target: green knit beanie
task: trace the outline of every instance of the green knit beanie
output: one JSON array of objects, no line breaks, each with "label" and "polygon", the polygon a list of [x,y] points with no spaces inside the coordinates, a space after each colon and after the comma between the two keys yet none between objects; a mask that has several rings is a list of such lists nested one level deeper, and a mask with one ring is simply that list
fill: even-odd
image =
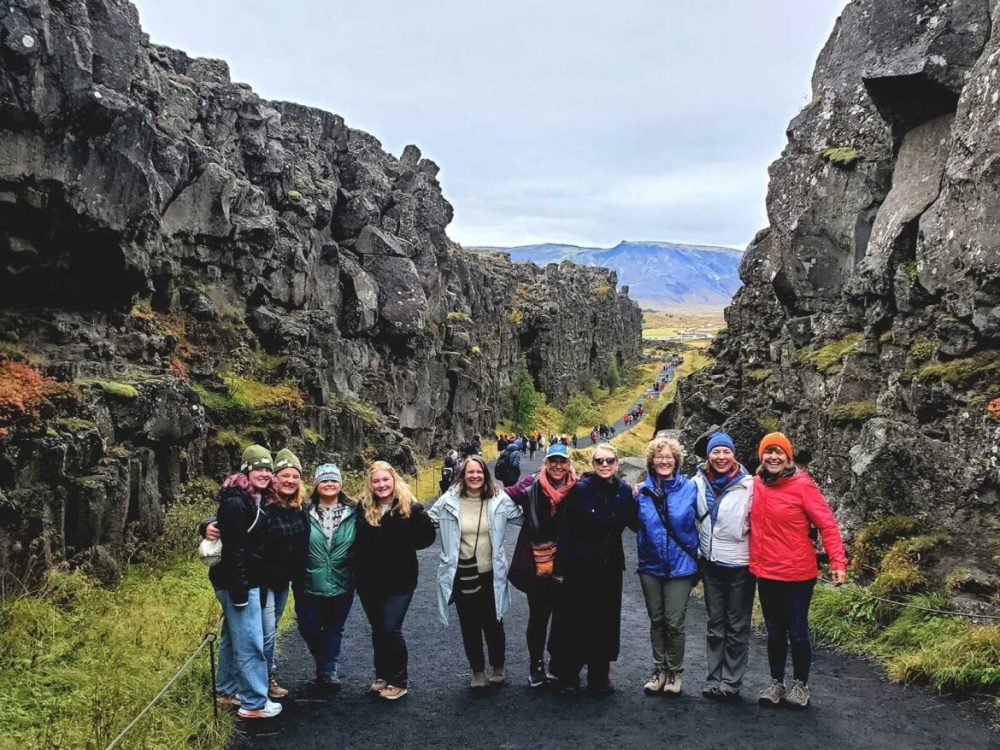
[{"label": "green knit beanie", "polygon": [[254,444],[246,448],[242,454],[241,463],[241,471],[246,472],[256,469],[266,468],[267,469],[273,469],[273,460],[270,451],[262,446]]},{"label": "green knit beanie", "polygon": [[302,465],[298,457],[286,447],[278,452],[275,457],[274,472],[277,473],[283,469],[291,467],[297,469],[300,475],[303,473]]}]

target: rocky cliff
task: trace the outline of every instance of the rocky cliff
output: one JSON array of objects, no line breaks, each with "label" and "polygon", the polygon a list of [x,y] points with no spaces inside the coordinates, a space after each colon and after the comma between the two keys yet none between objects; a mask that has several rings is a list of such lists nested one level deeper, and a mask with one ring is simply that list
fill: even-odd
[{"label": "rocky cliff", "polygon": [[[586,373],[601,378],[612,354],[624,366],[639,356],[641,315],[611,272],[568,264],[542,269],[494,255],[467,254],[445,235],[453,213],[436,180],[438,167],[410,145],[395,159],[369,134],[348,128],[339,116],[294,104],[261,100],[248,86],[230,81],[227,65],[149,43],[133,6],[123,0],[13,0],[0,10],[0,339],[4,341],[0,372],[0,562],[9,570],[33,556],[49,564],[90,550],[112,569],[133,535],[154,535],[181,481],[205,475],[217,478],[235,466],[241,445],[251,440],[298,449],[306,461],[333,454],[355,469],[376,456],[412,470],[415,457],[492,428],[500,416],[512,366],[523,356],[541,391],[560,403]],[[24,358],[71,388],[38,384],[11,363]],[[60,392],[61,399],[38,396],[46,388]]]},{"label": "rocky cliff", "polygon": [[789,123],[787,148],[771,168],[767,203],[770,225],[751,242],[740,269],[744,285],[726,314],[728,327],[715,342],[716,365],[681,386],[679,408],[661,416],[661,425],[684,426],[688,440],[717,424],[736,433],[741,455],[751,458],[763,433],[780,427],[792,437],[800,459],[824,487],[848,533],[882,516],[916,517],[926,528],[951,535],[936,551],[937,572],[964,570],[967,588],[988,594],[996,591],[1000,546],[1000,461],[1000,352],[1000,226],[997,221],[1000,144],[998,4],[979,0],[943,3],[912,0],[855,0],[846,7],[818,60],[813,79],[813,100]]}]

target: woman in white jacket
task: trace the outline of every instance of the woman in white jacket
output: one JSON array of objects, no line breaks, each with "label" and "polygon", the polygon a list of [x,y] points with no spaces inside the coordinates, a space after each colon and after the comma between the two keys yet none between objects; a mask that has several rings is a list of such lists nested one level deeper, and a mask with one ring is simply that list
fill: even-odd
[{"label": "woman in white jacket", "polygon": [[737,699],[747,665],[752,605],[755,591],[755,579],[749,570],[749,520],[753,483],[752,478],[736,460],[734,441],[728,434],[719,432],[710,435],[706,448],[707,460],[698,470],[694,479],[697,489],[697,513],[704,593],[708,621],[706,659],[708,676],[702,695],[710,700],[732,700]]},{"label": "woman in white jacket", "polygon": [[[510,604],[507,575],[508,565],[504,544],[508,522],[520,524],[523,517],[522,511],[493,480],[482,456],[474,455],[465,459],[460,467],[456,481],[430,508],[429,515],[439,529],[440,557],[438,572],[438,599],[440,620],[448,625],[448,604],[454,600],[459,619],[465,651],[472,671],[471,688],[475,690],[502,684],[505,679],[505,634],[502,619]],[[488,680],[485,673],[484,638],[492,670]]]}]

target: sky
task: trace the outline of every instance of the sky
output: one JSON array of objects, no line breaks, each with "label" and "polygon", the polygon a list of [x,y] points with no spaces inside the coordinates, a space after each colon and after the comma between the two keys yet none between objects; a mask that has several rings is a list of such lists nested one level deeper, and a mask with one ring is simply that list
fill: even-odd
[{"label": "sky", "polygon": [[135,0],[143,27],[154,42],[228,61],[234,81],[249,83],[263,98],[298,102],[340,114],[349,126],[370,132],[396,157],[412,142],[440,166],[439,181],[456,214],[447,234],[464,246],[506,246],[552,242],[607,247],[626,239],[744,247],[766,223],[767,166],[782,153],[787,123],[811,98],[811,70],[846,0],[316,0]]}]

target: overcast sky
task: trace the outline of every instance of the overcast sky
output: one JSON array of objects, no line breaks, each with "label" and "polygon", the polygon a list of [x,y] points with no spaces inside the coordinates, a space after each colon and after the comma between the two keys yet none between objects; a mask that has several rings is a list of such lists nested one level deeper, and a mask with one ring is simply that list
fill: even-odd
[{"label": "overcast sky", "polygon": [[626,238],[742,247],[767,223],[764,205],[768,164],[782,152],[786,123],[810,100],[810,72],[846,0],[291,0],[137,0],[143,26],[154,42],[181,48],[192,55],[224,58],[235,81],[248,82],[262,97],[303,103],[341,114],[350,126],[372,132],[393,155],[412,142],[441,167],[439,179],[456,212],[448,234],[463,245],[516,245],[550,241],[606,247]]}]

